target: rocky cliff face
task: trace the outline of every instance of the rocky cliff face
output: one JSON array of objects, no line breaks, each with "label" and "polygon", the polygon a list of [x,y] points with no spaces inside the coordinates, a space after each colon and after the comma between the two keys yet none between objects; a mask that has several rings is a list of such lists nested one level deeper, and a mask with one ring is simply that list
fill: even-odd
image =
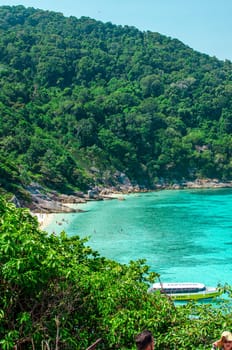
[{"label": "rocky cliff face", "polygon": [[44,188],[38,183],[31,183],[26,189],[29,198],[27,201],[23,200],[19,200],[15,195],[12,199],[12,203],[13,201],[17,207],[28,207],[32,212],[43,213],[58,213],[65,212],[63,213],[74,212],[80,212],[83,210],[71,208],[68,204],[79,203],[84,203],[88,201],[95,200],[100,200],[117,198],[118,195],[119,199],[122,198],[121,194],[126,193],[140,192],[142,190],[137,186],[133,187],[128,179],[123,177],[123,181],[122,181],[115,187],[106,188],[104,187],[95,187],[87,191],[87,193],[81,192],[82,191],[74,192],[72,195],[60,194],[54,191],[50,191]]},{"label": "rocky cliff face", "polygon": [[32,183],[25,189],[28,194],[28,200],[21,200],[14,196],[11,201],[18,207],[28,207],[32,212],[49,213],[59,213],[63,212],[65,213],[82,211],[70,207],[65,204],[70,203],[80,203],[85,202],[84,193],[80,192],[70,196],[69,195],[59,194],[54,191],[49,191],[47,190],[37,183]]},{"label": "rocky cliff face", "polygon": [[122,195],[130,193],[143,192],[154,190],[171,189],[175,190],[189,188],[193,189],[208,188],[232,188],[232,182],[221,182],[216,179],[198,179],[194,181],[180,181],[182,182],[175,181],[171,184],[162,180],[152,189],[142,188],[137,185],[133,186],[129,180],[130,179],[122,177],[122,181],[119,182],[117,186],[111,187],[95,187],[89,190],[85,193],[80,191],[72,193],[72,195],[60,194],[54,191],[49,191],[47,190],[37,183],[31,183],[26,189],[29,198],[28,202],[20,200],[14,195],[11,200],[17,207],[28,207],[32,212],[39,213],[57,213],[82,212],[83,210],[73,208],[67,204],[82,203],[93,200],[119,199],[123,199]]}]

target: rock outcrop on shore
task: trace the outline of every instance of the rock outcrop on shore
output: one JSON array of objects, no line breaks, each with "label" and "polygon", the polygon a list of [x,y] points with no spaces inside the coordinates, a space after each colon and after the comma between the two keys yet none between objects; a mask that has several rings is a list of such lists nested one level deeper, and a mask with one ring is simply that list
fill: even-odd
[{"label": "rock outcrop on shore", "polygon": [[71,195],[64,194],[60,194],[54,191],[47,191],[40,185],[36,183],[33,183],[26,189],[30,196],[30,201],[27,203],[21,203],[15,195],[11,200],[18,206],[25,206],[35,213],[60,213],[83,212],[83,210],[71,207],[69,204],[73,204],[84,203],[88,201],[105,200],[115,199],[116,198],[122,200],[124,199],[123,195],[126,194],[144,192],[167,189],[171,189],[175,190],[180,189],[194,189],[217,188],[232,188],[232,181],[222,182],[217,179],[198,179],[193,181],[174,181],[170,184],[169,182],[161,181],[153,188],[142,188],[137,185],[132,187],[131,183],[119,185],[116,187],[105,188],[95,187],[91,189],[86,193],[80,191],[72,193]]},{"label": "rock outcrop on shore", "polygon": [[65,204],[72,203],[81,203],[85,202],[84,198],[84,194],[82,192],[72,195],[59,194],[54,191],[49,191],[45,190],[42,186],[37,183],[33,183],[26,188],[30,196],[30,201],[25,204],[32,212],[45,213],[63,213],[78,212],[82,212],[83,210],[72,208]]},{"label": "rock outcrop on shore", "polygon": [[123,194],[133,193],[137,192],[148,191],[147,189],[142,189],[137,186],[132,186],[130,183],[126,185],[116,186],[118,187],[105,188],[95,187],[89,190],[85,193],[80,191],[72,193],[71,195],[64,194],[60,194],[54,191],[49,191],[47,190],[37,183],[32,183],[26,189],[30,197],[30,201],[27,203],[21,203],[14,195],[14,202],[17,202],[17,206],[25,206],[29,208],[32,212],[37,213],[63,213],[78,212],[82,212],[83,210],[74,208],[68,204],[78,204],[85,203],[88,201],[106,200],[115,199],[123,200]]},{"label": "rock outcrop on shore", "polygon": [[232,186],[232,181],[224,182],[221,181],[217,179],[197,179],[193,181],[185,181],[175,182],[172,184],[165,184],[159,188],[166,189],[204,189],[209,188],[207,189],[220,188],[231,188]]}]

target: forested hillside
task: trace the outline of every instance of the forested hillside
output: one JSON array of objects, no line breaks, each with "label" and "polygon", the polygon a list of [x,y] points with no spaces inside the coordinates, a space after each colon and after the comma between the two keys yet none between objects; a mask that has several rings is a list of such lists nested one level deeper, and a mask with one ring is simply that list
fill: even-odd
[{"label": "forested hillside", "polygon": [[89,18],[64,17],[62,14],[18,6],[14,7],[2,6],[0,12],[0,188],[13,193],[33,180],[61,192],[66,192],[76,189],[86,189],[94,185],[110,186],[117,182],[117,174],[125,173],[134,184],[150,187],[163,180],[170,182],[183,179],[210,178],[228,180],[232,178],[231,154],[232,150],[232,65],[230,61],[223,62],[192,50],[179,41],[151,32],[142,32],[133,27],[125,27],[99,22]]}]

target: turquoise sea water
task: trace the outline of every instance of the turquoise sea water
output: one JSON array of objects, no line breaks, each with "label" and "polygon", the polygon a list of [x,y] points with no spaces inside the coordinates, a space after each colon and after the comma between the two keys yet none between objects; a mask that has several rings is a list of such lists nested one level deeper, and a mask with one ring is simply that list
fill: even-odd
[{"label": "turquoise sea water", "polygon": [[58,214],[54,216],[54,221],[45,230],[58,233],[63,229],[70,235],[78,235],[82,237],[90,236],[89,245],[102,255],[124,263],[141,258],[145,258],[152,271],[159,272],[162,281],[187,281],[200,282],[210,285],[214,285],[227,283],[232,284],[232,189],[213,189],[211,190],[168,190],[150,193],[126,196],[126,201],[111,200],[95,202],[79,205],[79,208],[86,210],[86,213],[68,214]]}]

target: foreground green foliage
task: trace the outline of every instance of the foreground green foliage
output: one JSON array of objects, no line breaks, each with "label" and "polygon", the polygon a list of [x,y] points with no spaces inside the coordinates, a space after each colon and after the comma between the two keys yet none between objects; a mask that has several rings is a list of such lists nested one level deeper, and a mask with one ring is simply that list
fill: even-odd
[{"label": "foreground green foliage", "polygon": [[[0,12],[0,172],[3,176],[0,180],[0,187],[14,193],[16,185],[25,185],[33,179],[49,187],[65,192],[78,188],[85,189],[92,185],[112,185],[118,182],[117,171],[125,173],[133,182],[148,187],[154,186],[157,182],[209,177],[227,180],[232,178],[231,154],[232,150],[232,82],[231,73],[232,65],[230,61],[223,62],[192,50],[179,41],[151,32],[141,32],[135,28],[106,24],[87,18],[65,18],[62,14],[38,10],[31,8],[2,6]],[[13,162],[17,173],[11,166]]]},{"label": "foreground green foliage", "polygon": [[0,345],[1,349],[5,350],[14,349],[41,349],[42,344],[46,350],[59,349],[84,349],[98,338],[102,337],[102,342],[98,345],[98,349],[134,349],[134,336],[143,329],[149,329],[154,333],[156,341],[156,349],[204,349],[209,347],[211,342],[218,337],[222,329],[232,329],[231,314],[223,303],[220,308],[190,304],[183,307],[177,307],[168,299],[159,295],[147,293],[147,281],[155,276],[148,275],[148,268],[142,261],[132,262],[127,266],[103,258],[86,246],[85,240],[75,237],[68,238],[64,232],[58,238],[54,235],[49,235],[38,228],[37,220],[24,209],[16,209],[12,204],[8,204],[0,198]]}]

